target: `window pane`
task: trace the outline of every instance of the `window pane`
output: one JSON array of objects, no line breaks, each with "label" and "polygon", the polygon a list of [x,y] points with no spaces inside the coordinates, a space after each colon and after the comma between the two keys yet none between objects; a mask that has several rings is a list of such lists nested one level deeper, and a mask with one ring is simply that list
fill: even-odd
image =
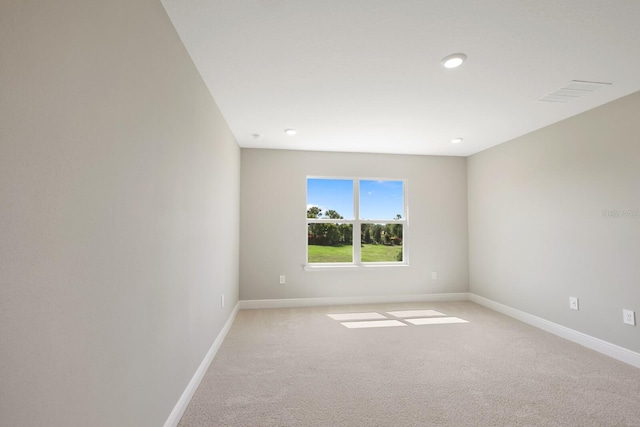
[{"label": "window pane", "polygon": [[403,181],[362,180],[360,182],[360,195],[359,199],[360,205],[360,219],[379,220],[397,219],[404,218]]},{"label": "window pane", "polygon": [[315,223],[317,224],[308,224],[308,263],[331,263],[342,262],[349,263],[353,262],[353,224]]},{"label": "window pane", "polygon": [[353,204],[353,181],[341,179],[319,179],[307,178],[307,218],[354,219]]},{"label": "window pane", "polygon": [[361,224],[361,258],[362,262],[403,262],[403,224],[374,224],[368,223],[366,224]]}]

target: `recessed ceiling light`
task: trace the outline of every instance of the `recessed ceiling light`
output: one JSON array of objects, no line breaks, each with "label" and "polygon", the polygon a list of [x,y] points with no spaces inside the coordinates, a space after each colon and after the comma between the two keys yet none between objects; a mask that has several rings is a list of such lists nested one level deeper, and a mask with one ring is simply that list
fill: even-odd
[{"label": "recessed ceiling light", "polygon": [[451,140],[451,143],[457,144],[463,141],[463,138],[455,138]]},{"label": "recessed ceiling light", "polygon": [[264,136],[263,135],[255,133],[251,135],[253,136],[252,137],[255,139],[260,139]]},{"label": "recessed ceiling light", "polygon": [[444,67],[449,69],[458,67],[459,66],[465,61],[467,57],[466,54],[460,53],[457,53],[449,55],[442,59],[442,63]]},{"label": "recessed ceiling light", "polygon": [[295,135],[297,132],[297,130],[293,129],[285,129],[284,132],[288,135]]}]

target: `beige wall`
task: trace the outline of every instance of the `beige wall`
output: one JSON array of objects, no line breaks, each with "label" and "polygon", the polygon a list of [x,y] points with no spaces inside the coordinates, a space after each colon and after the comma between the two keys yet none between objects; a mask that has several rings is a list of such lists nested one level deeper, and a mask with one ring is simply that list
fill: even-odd
[{"label": "beige wall", "polygon": [[[369,296],[433,293],[468,292],[466,158],[455,157],[413,156],[242,149],[241,208],[241,247],[240,266],[241,300],[262,299]],[[338,270],[315,272],[304,271],[306,244],[306,178],[308,176],[334,176],[408,179],[409,228],[405,238],[410,267],[386,267],[352,271]],[[286,274],[287,284],[279,285],[279,274]],[[438,271],[438,280],[431,280],[431,271]]]},{"label": "beige wall", "polygon": [[[162,426],[228,317],[238,298],[238,259],[240,151],[158,0],[84,2],[80,1],[32,2],[12,0],[0,2],[0,426]],[[227,307],[220,309],[220,294],[226,293]]]},{"label": "beige wall", "polygon": [[[470,271],[470,291],[477,294],[570,328],[635,351],[640,351],[640,328],[622,324],[622,308],[628,308],[640,313],[640,111],[640,92],[629,96],[472,156],[468,160]],[[613,218],[603,217],[603,211],[628,211],[628,216]],[[579,297],[580,311],[568,309],[568,296]]]}]

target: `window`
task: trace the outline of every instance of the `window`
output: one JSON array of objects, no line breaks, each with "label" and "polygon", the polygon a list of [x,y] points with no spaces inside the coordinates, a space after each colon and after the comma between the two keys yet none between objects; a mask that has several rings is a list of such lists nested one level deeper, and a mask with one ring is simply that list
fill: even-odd
[{"label": "window", "polygon": [[405,237],[407,229],[407,209],[404,180],[324,178],[316,178],[308,177],[307,182],[307,265],[367,265],[406,264]]}]

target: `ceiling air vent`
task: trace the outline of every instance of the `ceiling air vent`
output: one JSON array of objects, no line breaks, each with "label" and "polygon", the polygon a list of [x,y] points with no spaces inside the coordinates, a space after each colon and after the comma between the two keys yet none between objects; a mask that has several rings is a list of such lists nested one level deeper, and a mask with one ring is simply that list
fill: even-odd
[{"label": "ceiling air vent", "polygon": [[609,86],[613,83],[595,82],[574,80],[559,89],[543,97],[538,99],[540,101],[566,103],[576,100],[587,94],[591,93],[604,86]]}]

